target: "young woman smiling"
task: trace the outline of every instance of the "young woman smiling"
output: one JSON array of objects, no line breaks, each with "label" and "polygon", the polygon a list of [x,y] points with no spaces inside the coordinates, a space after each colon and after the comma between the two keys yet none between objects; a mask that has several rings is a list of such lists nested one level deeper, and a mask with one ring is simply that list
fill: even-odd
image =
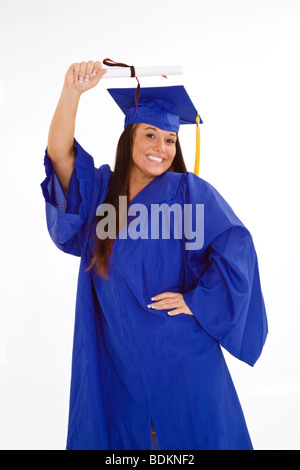
[{"label": "young woman smiling", "polygon": [[[253,449],[241,407],[222,352],[221,346],[239,359],[251,365],[259,359],[267,334],[267,322],[260,282],[257,258],[251,235],[224,199],[209,183],[187,171],[178,139],[179,124],[196,122],[197,112],[183,87],[167,87],[143,89],[136,104],[133,89],[114,89],[109,91],[125,115],[125,128],[118,142],[114,171],[106,163],[96,168],[93,159],[74,138],[76,116],[81,95],[98,84],[105,71],[100,61],[73,64],[67,71],[62,92],[50,128],[45,161],[46,177],[42,184],[49,233],[56,246],[62,251],[80,257],[76,309],[67,449],[95,449],[128,450],[151,449],[151,425],[157,433],[156,446],[163,450],[240,450]],[[97,208],[106,203],[118,208],[119,196],[128,196],[129,208],[141,203],[148,209],[143,223],[152,223],[149,215],[154,204],[168,208],[176,204],[181,207],[204,205],[204,242],[200,249],[188,249],[172,227],[168,238],[158,236],[151,239],[121,237],[117,220],[117,237],[101,239],[96,236]]]}]

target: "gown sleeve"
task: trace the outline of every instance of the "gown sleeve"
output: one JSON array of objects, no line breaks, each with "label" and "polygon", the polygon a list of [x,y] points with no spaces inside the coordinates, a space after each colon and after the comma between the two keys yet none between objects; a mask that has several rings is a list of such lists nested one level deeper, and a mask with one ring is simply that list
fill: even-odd
[{"label": "gown sleeve", "polygon": [[202,248],[197,250],[186,250],[186,260],[187,268],[194,280],[192,288],[183,294],[184,300],[202,327],[219,342],[219,344],[237,358],[253,366],[260,355],[267,335],[268,329],[265,307],[261,287],[257,257],[252,236],[218,192],[210,185],[191,173],[184,174],[183,190],[185,202],[191,204],[204,204],[204,244]]},{"label": "gown sleeve", "polygon": [[96,210],[93,206],[93,193],[97,190],[99,194],[107,182],[111,172],[109,165],[103,165],[98,169],[95,168],[93,158],[74,139],[74,149],[76,157],[74,169],[70,181],[69,190],[67,194],[62,187],[56,174],[46,150],[44,161],[46,176],[41,185],[42,190],[45,201],[46,217],[48,230],[51,238],[56,246],[64,252],[77,256],[81,256],[86,233],[87,223],[94,208]]}]

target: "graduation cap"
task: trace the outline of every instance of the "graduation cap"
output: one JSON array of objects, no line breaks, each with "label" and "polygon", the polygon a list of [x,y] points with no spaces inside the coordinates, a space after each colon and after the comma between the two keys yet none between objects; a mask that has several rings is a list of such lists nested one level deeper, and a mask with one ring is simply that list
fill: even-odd
[{"label": "graduation cap", "polygon": [[116,88],[108,89],[108,91],[125,115],[125,129],[129,124],[138,123],[146,123],[167,131],[178,133],[180,124],[196,124],[196,154],[194,172],[198,176],[200,160],[200,128],[199,124],[203,122],[184,87],[185,86],[169,86],[167,87],[143,87],[139,89],[139,95],[137,98],[136,88]]}]

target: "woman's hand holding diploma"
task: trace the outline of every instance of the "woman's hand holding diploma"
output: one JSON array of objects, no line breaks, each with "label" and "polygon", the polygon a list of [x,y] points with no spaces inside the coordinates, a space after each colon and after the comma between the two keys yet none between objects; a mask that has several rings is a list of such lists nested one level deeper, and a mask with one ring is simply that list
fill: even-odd
[{"label": "woman's hand holding diploma", "polygon": [[73,90],[81,94],[86,91],[96,86],[106,71],[106,69],[102,67],[102,63],[99,61],[94,62],[90,60],[89,62],[74,63],[70,66],[66,74],[65,79],[65,87],[69,90]]}]

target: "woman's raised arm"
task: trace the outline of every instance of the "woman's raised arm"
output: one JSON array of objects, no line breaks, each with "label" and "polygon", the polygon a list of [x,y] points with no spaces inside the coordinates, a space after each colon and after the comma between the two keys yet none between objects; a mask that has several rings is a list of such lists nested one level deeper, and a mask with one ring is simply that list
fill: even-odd
[{"label": "woman's raised arm", "polygon": [[70,179],[73,171],[75,158],[73,147],[74,142],[75,124],[78,106],[81,94],[97,85],[105,72],[100,61],[88,61],[90,62],[73,63],[66,73],[63,89],[52,120],[49,131],[47,153],[52,162],[54,169],[61,184],[64,190],[68,192]]}]

